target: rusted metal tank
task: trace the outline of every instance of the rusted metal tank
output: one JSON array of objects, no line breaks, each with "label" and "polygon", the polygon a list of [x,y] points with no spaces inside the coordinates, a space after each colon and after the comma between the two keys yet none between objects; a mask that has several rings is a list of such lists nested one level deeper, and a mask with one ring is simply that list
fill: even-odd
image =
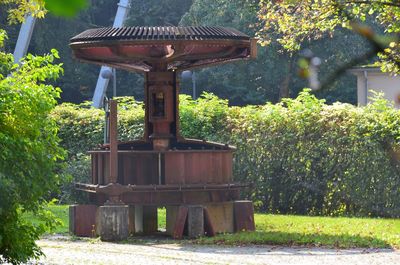
[{"label": "rusted metal tank", "polygon": [[[197,150],[189,149],[185,150],[179,149],[162,151],[148,150],[118,150],[118,176],[117,183],[124,185],[164,185],[175,184],[179,185],[192,184],[219,184],[232,182],[232,160],[233,150],[230,146],[223,149],[203,149]],[[92,166],[92,184],[104,185],[111,183],[109,166],[110,162],[110,152],[107,150],[96,150],[88,152],[91,156]]]}]

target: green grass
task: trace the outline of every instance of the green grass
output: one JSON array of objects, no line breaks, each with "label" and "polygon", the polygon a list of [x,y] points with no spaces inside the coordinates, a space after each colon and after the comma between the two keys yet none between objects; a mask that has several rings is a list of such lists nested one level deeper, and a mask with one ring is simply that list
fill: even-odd
[{"label": "green grass", "polygon": [[161,208],[158,208],[158,225],[159,229],[166,229],[166,211],[165,207]]},{"label": "green grass", "polygon": [[[69,206],[67,205],[50,205],[52,206],[48,206],[48,210],[50,210],[56,217],[60,219],[61,223],[61,225],[56,226],[55,230],[51,232],[53,233],[60,234],[67,234],[69,230],[69,215],[68,217],[69,211]],[[25,213],[25,218],[29,220],[34,224],[38,224],[40,222],[39,218],[30,213]]]},{"label": "green grass", "polygon": [[[261,244],[284,245],[301,245],[324,246],[344,248],[354,247],[393,248],[400,249],[400,219],[358,218],[339,217],[335,218],[331,217],[316,217],[285,215],[255,214],[256,232],[244,232],[233,234],[225,234],[210,238],[205,237],[191,242],[203,244],[238,245]],[[62,220],[63,225],[56,228],[56,233],[68,233],[68,206],[63,205],[61,206],[51,206],[49,209]],[[165,229],[165,208],[158,210],[159,218],[159,229]]]},{"label": "green grass", "polygon": [[199,243],[208,244],[242,245],[251,244],[295,245],[325,246],[342,248],[357,247],[390,248],[395,248],[400,249],[400,219],[359,218],[337,217],[316,217],[285,215],[255,214],[256,232],[245,232],[234,234],[226,234],[211,238],[202,238],[198,240]]}]

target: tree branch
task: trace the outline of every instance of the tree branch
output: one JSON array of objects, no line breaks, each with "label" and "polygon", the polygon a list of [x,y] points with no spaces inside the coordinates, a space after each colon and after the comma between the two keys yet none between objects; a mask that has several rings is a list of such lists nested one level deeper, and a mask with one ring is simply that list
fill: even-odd
[{"label": "tree branch", "polygon": [[[370,34],[366,34],[362,27],[355,21],[353,16],[347,12],[344,8],[340,3],[336,3],[336,8],[337,6],[339,12],[345,17],[353,24],[352,28],[354,32],[358,34],[367,40],[371,44],[373,48],[360,57],[354,58],[349,62],[343,65],[339,68],[324,81],[321,86],[321,90],[330,86],[338,76],[346,72],[347,69],[361,63],[374,56],[381,52],[386,54],[390,60],[400,67],[400,62],[394,58],[392,54],[385,52],[386,46],[378,42],[376,39],[377,34],[371,30]],[[355,2],[370,2],[368,1],[352,1]]]}]

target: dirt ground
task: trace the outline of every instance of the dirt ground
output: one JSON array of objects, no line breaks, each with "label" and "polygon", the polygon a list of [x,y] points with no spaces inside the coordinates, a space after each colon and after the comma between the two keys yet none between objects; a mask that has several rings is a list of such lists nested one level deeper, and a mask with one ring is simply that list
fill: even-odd
[{"label": "dirt ground", "polygon": [[109,264],[183,264],[187,265],[194,264],[268,264],[272,265],[279,264],[294,264],[298,265],[309,264],[339,265],[343,264],[372,265],[378,264],[389,265],[400,265],[400,251],[389,249],[349,249],[343,250],[323,248],[290,247],[262,246],[230,247],[167,243],[157,243],[157,241],[144,241],[140,243],[115,243],[101,242],[97,240],[82,240],[74,241],[61,237],[51,237],[38,241],[46,256],[40,260],[38,264]]}]

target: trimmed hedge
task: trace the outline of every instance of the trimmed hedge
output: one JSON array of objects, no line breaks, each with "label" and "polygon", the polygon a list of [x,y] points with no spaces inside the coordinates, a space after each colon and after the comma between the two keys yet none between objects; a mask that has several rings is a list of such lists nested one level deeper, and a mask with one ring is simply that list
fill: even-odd
[{"label": "trimmed hedge", "polygon": [[[229,107],[228,102],[210,94],[204,94],[196,101],[185,95],[180,95],[180,113],[182,134],[187,137],[223,142],[237,146],[234,169],[236,181],[251,183],[251,188],[244,191],[244,196],[254,201],[259,210],[275,213],[309,214],[316,215],[349,215],[395,217],[400,217],[400,112],[390,106],[378,95],[373,103],[365,107],[357,107],[347,104],[337,103],[329,105],[311,95],[309,90],[305,90],[295,99],[287,99],[278,104],[267,103],[261,106]],[[62,139],[63,147],[68,150],[70,158],[66,173],[74,175],[71,181],[87,181],[89,173],[89,161],[84,153],[102,142],[104,113],[100,110],[92,109],[86,103],[81,105],[63,104],[57,107],[53,113],[60,127],[59,135]],[[142,137],[144,114],[142,103],[128,98],[119,98],[119,132],[120,140],[127,140]],[[64,192],[61,198],[68,201],[79,199],[70,184],[63,188]]]}]

